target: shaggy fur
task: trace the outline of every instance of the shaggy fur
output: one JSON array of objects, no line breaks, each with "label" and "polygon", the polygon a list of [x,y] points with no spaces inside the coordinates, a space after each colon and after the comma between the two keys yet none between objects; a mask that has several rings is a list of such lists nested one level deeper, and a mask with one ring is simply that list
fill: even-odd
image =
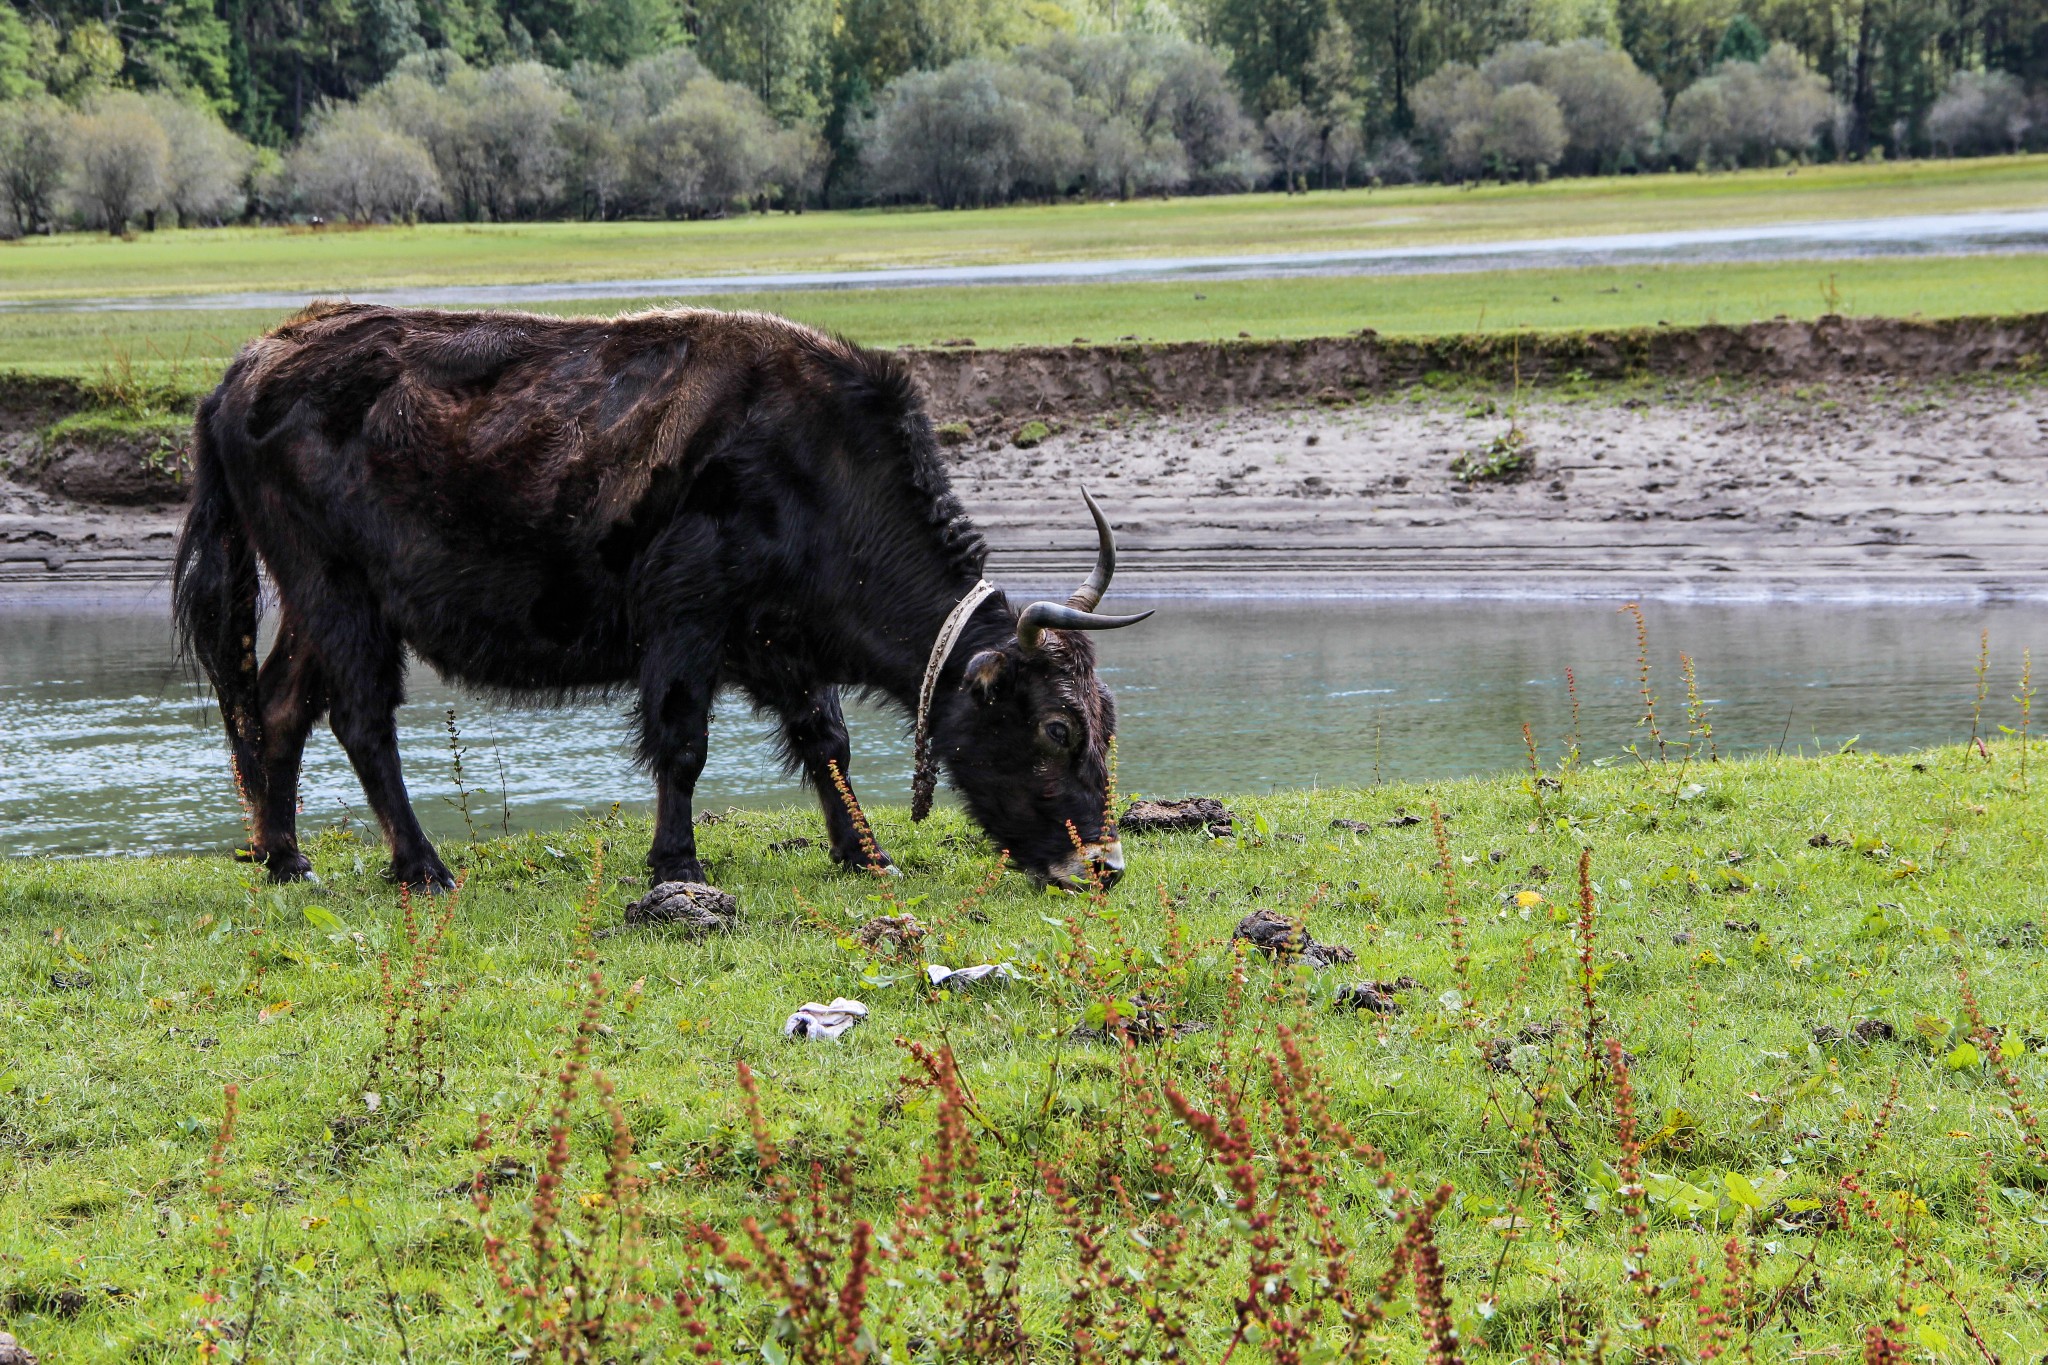
[{"label": "shaggy fur", "polygon": [[[780,720],[784,749],[817,789],[838,860],[862,857],[827,765],[849,762],[838,688],[863,686],[910,709],[941,621],[981,574],[986,548],[952,493],[920,400],[900,362],[770,316],[678,309],[600,320],[318,305],[245,348],[198,411],[193,503],[178,550],[174,602],[182,636],[219,693],[237,780],[254,818],[253,851],[280,880],[309,871],[294,834],[300,756],[309,729],[324,713],[348,754],[392,849],[392,875],[409,884],[447,884],[450,876],[412,814],[400,772],[394,723],[408,647],[447,677],[504,695],[545,698],[622,685],[637,691],[641,757],[658,784],[658,821],[649,864],[656,880],[703,881],[690,816],[714,694],[729,683]],[[933,718],[935,746],[972,814],[1021,867],[1040,876],[1074,850],[1067,822],[1088,842],[1102,836],[1113,706],[1084,635],[1053,633],[1035,656],[1017,648],[1015,611],[1000,594],[981,606],[948,664]],[[259,560],[279,599],[278,640],[259,670],[255,652]]]}]

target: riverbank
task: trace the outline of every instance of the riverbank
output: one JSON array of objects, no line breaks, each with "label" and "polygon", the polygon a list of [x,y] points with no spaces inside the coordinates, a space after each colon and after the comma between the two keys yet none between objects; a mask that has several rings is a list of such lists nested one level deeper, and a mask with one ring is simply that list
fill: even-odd
[{"label": "riverbank", "polygon": [[[1327,1271],[1313,1235],[1328,1230],[1363,1301],[1399,1243],[1428,1248],[1466,1359],[1506,1361],[1606,1333],[1691,1359],[1718,1340],[1768,1362],[1856,1352],[1906,1294],[1905,1338],[1940,1356],[1978,1332],[2012,1360],[2048,1350],[2040,1242],[2048,1152],[2022,1120],[2048,1093],[2040,898],[2043,754],[2008,742],[1903,755],[1717,762],[1683,754],[1671,719],[1624,767],[1574,766],[1547,742],[1529,775],[1237,799],[1234,834],[1130,835],[1131,875],[1099,908],[990,874],[993,853],[950,811],[919,827],[894,808],[873,815],[907,877],[883,886],[825,867],[814,810],[734,814],[700,831],[701,846],[740,911],[730,933],[622,925],[649,831],[622,821],[444,850],[468,875],[446,939],[417,957],[376,849],[337,829],[312,844],[321,884],[268,890],[229,860],[0,861],[0,1039],[0,1324],[46,1360],[108,1361],[188,1349],[196,1332],[276,1360],[405,1353],[422,1360],[498,1360],[521,1331],[486,1247],[500,1237],[511,1284],[528,1284],[541,1172],[617,1311],[600,1357],[641,1344],[687,1342],[672,1294],[690,1290],[721,1357],[756,1353],[779,1303],[739,1222],[757,1217],[774,1252],[804,1238],[837,1302],[865,1219],[867,1330],[899,1355],[965,1315],[940,1280],[955,1244],[999,1267],[984,1283],[1021,1358],[1061,1359],[1077,1327],[1122,1321],[1134,1270],[1199,1360],[1220,1356],[1247,1270],[1232,1158],[1190,1116],[1242,1100],[1252,1217],[1273,1214],[1274,1260]],[[1356,955],[1322,971],[1233,956],[1231,929],[1256,908],[1305,917],[1310,934]],[[784,1039],[789,1012],[843,995],[871,1012],[840,1042]],[[1372,1351],[1418,1355],[1438,1300],[1418,1319],[1402,1273]],[[1332,1345],[1346,1334],[1306,1268],[1283,1305]],[[932,992],[923,966],[1012,962],[1020,979]],[[827,1199],[778,1228],[776,1169],[802,1182],[818,1161]],[[548,1119],[568,1058],[603,1072],[611,1120],[586,1076],[559,1120]],[[739,1258],[707,1281],[702,1224],[720,1231]],[[927,930],[907,943],[861,925],[900,910]],[[1408,1199],[1450,1185],[1419,1240]],[[935,1090],[911,1043],[951,1058]],[[1114,1009],[1145,1042],[1099,1038]],[[1445,814],[1450,898],[1429,820]],[[1306,1161],[1306,1183],[1280,1181],[1283,1153]],[[1918,1260],[1902,1288],[1894,1228]]]},{"label": "riverbank", "polygon": [[[992,541],[994,576],[1025,589],[1060,585],[1088,555],[1072,489],[1084,481],[1101,491],[1118,524],[1126,589],[1149,594],[1327,595],[1986,601],[2048,597],[2048,382],[2048,315],[1932,323],[1862,319],[1715,328],[1409,341],[1362,336],[1289,343],[920,351],[909,355],[942,426],[957,489]],[[0,454],[12,451],[11,482],[0,483],[0,584],[10,599],[133,600],[162,592],[179,517],[181,456],[163,419],[129,430],[61,421],[90,398],[74,383],[17,380]]]}]

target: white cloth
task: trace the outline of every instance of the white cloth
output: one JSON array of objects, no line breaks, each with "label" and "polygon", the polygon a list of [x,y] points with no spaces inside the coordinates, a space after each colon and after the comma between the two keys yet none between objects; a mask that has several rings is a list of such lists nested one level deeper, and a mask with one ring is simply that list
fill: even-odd
[{"label": "white cloth", "polygon": [[836,1040],[856,1024],[867,1018],[869,1011],[860,1001],[840,997],[827,1004],[808,1002],[787,1019],[783,1032],[790,1037],[815,1039],[820,1038]]},{"label": "white cloth", "polygon": [[1024,978],[1009,963],[1005,962],[952,969],[936,964],[928,964],[926,969],[932,986],[950,990],[972,985],[989,979],[1004,980],[1020,980]]}]

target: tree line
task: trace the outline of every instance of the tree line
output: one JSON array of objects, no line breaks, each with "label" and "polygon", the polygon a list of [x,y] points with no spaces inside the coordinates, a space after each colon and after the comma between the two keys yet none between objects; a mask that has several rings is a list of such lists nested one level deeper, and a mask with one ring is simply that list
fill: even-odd
[{"label": "tree line", "polygon": [[0,3],[0,228],[15,232],[316,215],[362,221],[709,215],[826,203],[917,202],[959,207],[1026,198],[1155,194],[1759,164],[1792,158],[1975,153],[2048,145],[2048,0],[1740,0],[1532,0],[289,0],[5,0]]}]

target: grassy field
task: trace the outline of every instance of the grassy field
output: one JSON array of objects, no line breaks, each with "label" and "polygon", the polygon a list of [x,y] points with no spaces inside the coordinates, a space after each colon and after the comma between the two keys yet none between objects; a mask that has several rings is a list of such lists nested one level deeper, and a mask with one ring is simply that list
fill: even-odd
[{"label": "grassy field", "polygon": [[157,232],[123,242],[83,232],[0,245],[0,297],[19,300],[249,290],[337,293],[378,287],[584,281],[782,271],[1194,254],[1252,254],[1944,212],[2048,205],[2048,156],[1834,166],[1725,174],[1594,178],[1479,188],[1420,186],[1383,190],[1010,207],[969,212],[861,210],[749,217],[702,223],[447,225],[350,231],[235,229]]},{"label": "grassy field", "polygon": [[[2048,310],[2048,258],[2032,255],[1698,266],[1627,267],[1368,278],[796,292],[687,299],[690,306],[764,309],[785,314],[877,346],[926,345],[968,337],[985,348],[1138,338],[1164,342],[1335,335],[1370,327],[1389,335],[1429,335],[1750,322],[1780,316],[1810,318],[1831,310],[1856,315],[1944,317]],[[280,320],[278,313],[161,310],[117,313],[0,312],[0,368],[97,380],[121,363],[180,374],[185,388],[208,388],[239,344]],[[542,312],[596,313],[642,309],[649,301],[594,301],[541,307]]]},{"label": "grassy field", "polygon": [[[1686,762],[1638,735],[1645,757],[1489,780],[1282,795],[1237,803],[1239,837],[1133,836],[1130,878],[1103,902],[1036,894],[1016,875],[984,888],[994,857],[956,817],[876,819],[908,875],[893,885],[827,871],[811,812],[738,814],[701,832],[707,856],[743,908],[737,931],[700,940],[645,926],[590,940],[578,925],[616,925],[649,831],[620,821],[444,851],[468,870],[443,946],[407,970],[409,936],[374,849],[337,830],[318,839],[319,885],[272,891],[221,859],[0,864],[0,1323],[49,1361],[167,1360],[209,1350],[236,1360],[542,1360],[577,1312],[610,1314],[589,1359],[695,1358],[678,1287],[718,1360],[1092,1359],[1079,1340],[1126,1359],[1236,1360],[1703,1359],[1711,1348],[1769,1361],[1855,1358],[1874,1328],[1915,1360],[2037,1360],[2048,1347],[2048,1154],[2038,1124],[2048,1089],[2042,898],[2045,754],[2014,742],[1912,755]],[[1232,954],[1231,926],[1257,906],[1293,912],[1358,959],[1322,972]],[[782,1038],[789,1010],[844,994],[866,1002],[872,1017],[836,1044]],[[1023,979],[950,994],[923,988],[922,963],[1016,962]],[[863,949],[856,926],[893,910],[915,914],[930,932],[901,958]],[[1163,1043],[1077,1037],[1143,1004],[1146,1019],[1201,1028]],[[1338,985],[1407,976],[1398,1014],[1340,1008]],[[1427,817],[1444,812],[1448,879]],[[492,1196],[487,1219],[469,1193],[483,1170]],[[240,1114],[221,1140],[229,1087]]]}]

